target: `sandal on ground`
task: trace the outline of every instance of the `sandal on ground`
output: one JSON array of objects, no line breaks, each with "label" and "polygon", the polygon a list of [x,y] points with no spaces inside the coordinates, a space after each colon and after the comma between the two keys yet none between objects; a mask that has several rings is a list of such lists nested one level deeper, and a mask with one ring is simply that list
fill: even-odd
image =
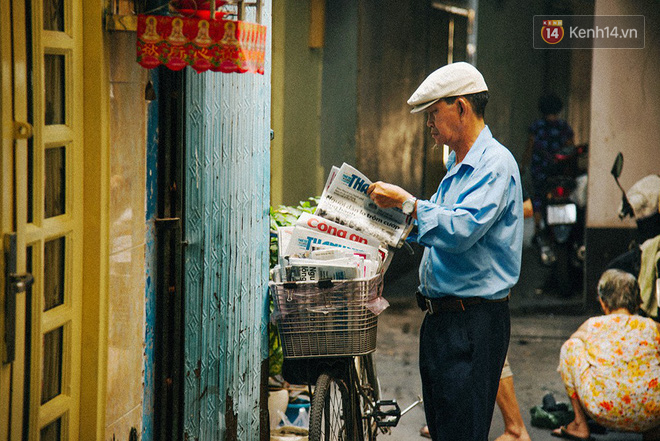
[{"label": "sandal on ground", "polygon": [[590,435],[586,437],[581,437],[574,435],[570,433],[566,430],[566,426],[562,426],[560,427],[559,428],[559,432],[552,431],[551,434],[554,438],[555,437],[576,441],[587,441],[591,439]]},{"label": "sandal on ground", "polygon": [[430,433],[428,429],[428,426],[424,426],[421,430],[420,428],[420,436],[431,439]]}]

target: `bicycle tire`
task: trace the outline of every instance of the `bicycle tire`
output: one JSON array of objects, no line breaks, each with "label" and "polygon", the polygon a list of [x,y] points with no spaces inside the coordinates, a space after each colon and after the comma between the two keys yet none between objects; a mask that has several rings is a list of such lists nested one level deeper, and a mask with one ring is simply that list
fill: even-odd
[{"label": "bicycle tire", "polygon": [[319,375],[312,399],[310,413],[309,441],[355,441],[355,411],[347,383],[344,379],[333,376],[326,371]]},{"label": "bicycle tire", "polygon": [[376,424],[375,411],[375,405],[380,397],[380,392],[379,385],[372,354],[368,354],[355,359],[355,369],[357,377],[357,382],[359,402],[359,412],[360,429],[363,441],[375,441],[378,434],[378,428]]}]

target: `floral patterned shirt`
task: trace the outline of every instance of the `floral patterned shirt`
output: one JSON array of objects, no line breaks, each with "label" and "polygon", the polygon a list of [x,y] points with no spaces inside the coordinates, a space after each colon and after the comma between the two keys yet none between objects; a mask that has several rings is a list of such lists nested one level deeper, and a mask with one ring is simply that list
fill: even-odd
[{"label": "floral patterned shirt", "polygon": [[562,358],[559,369],[570,395],[576,393],[587,413],[604,426],[621,430],[640,431],[646,430],[660,423],[660,335],[656,324],[653,320],[636,315],[618,314],[611,314],[588,319],[583,327],[586,337],[583,344],[576,338],[570,339],[562,350]]}]

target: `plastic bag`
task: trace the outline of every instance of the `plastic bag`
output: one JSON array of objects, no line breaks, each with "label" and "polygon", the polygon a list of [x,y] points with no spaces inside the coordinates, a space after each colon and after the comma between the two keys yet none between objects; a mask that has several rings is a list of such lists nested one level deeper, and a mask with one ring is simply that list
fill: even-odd
[{"label": "plastic bag", "polygon": [[299,410],[299,413],[297,417],[292,423],[293,426],[308,429],[309,427],[309,415],[306,408],[302,406]]},{"label": "plastic bag", "polygon": [[370,311],[376,315],[378,315],[384,311],[384,310],[390,306],[389,302],[385,298],[381,296],[377,296],[370,300],[369,300],[366,306]]}]

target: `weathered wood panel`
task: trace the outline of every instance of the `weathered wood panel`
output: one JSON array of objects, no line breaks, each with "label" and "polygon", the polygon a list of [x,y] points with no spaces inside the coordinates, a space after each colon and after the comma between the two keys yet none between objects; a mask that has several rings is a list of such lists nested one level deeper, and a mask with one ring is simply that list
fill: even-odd
[{"label": "weathered wood panel", "polygon": [[382,180],[396,183],[419,196],[422,190],[425,135],[423,115],[412,115],[406,101],[429,72],[427,60],[428,40],[428,15],[430,8],[427,2],[386,0],[360,2],[360,32],[359,49],[357,157],[357,167],[373,180]]},{"label": "weathered wood panel", "polygon": [[[270,157],[270,49],[267,53],[265,75],[247,74],[196,73],[190,70],[186,74],[186,146],[184,235],[187,245],[184,253],[185,317],[185,374],[184,438],[191,440],[261,440],[262,399],[260,395],[262,362],[268,354],[266,336],[269,235]],[[270,0],[264,2],[262,23],[270,27]]]}]

